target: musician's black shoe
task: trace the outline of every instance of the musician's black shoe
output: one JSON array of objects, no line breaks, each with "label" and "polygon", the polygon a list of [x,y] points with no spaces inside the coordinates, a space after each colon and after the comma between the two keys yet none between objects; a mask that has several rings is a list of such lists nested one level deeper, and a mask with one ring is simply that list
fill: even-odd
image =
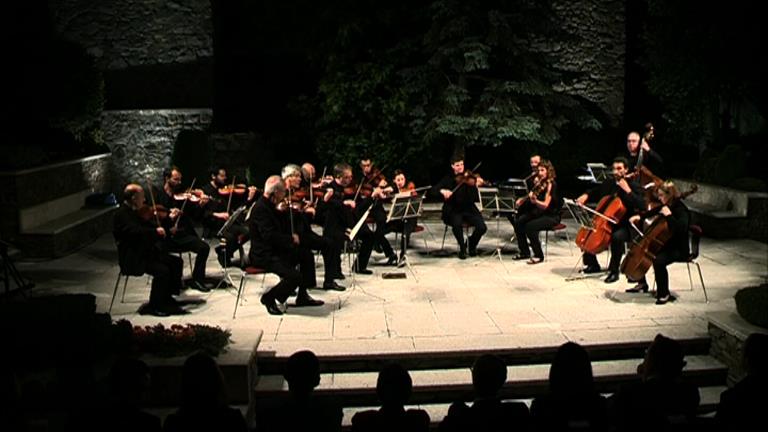
[{"label": "musician's black shoe", "polygon": [[272,315],[283,315],[283,313],[280,309],[276,303],[274,298],[267,296],[262,296],[260,301],[265,307],[268,313]]},{"label": "musician's black shoe", "polygon": [[668,302],[674,302],[677,298],[671,295],[668,295],[664,297],[657,298],[655,304],[660,305],[666,304]]},{"label": "musician's black shoe", "polygon": [[531,256],[529,255],[517,254],[511,259],[519,261],[520,260],[527,260],[531,258]]},{"label": "musician's black shoe", "polygon": [[603,282],[607,283],[611,283],[615,282],[619,280],[619,274],[616,272],[610,272]]},{"label": "musician's black shoe", "polygon": [[465,250],[463,249],[461,249],[458,254],[458,258],[462,260],[464,260],[467,258],[467,254]]},{"label": "musician's black shoe", "polygon": [[649,287],[647,283],[642,283],[642,282],[637,284],[633,287],[625,290],[625,292],[630,293],[646,293],[649,291]]},{"label": "musician's black shoe", "polygon": [[295,304],[296,307],[316,306],[320,306],[324,304],[324,301],[315,299],[307,294],[305,295],[298,295]]},{"label": "musician's black shoe", "polygon": [[394,255],[389,256],[387,261],[386,261],[385,265],[390,266],[395,266],[398,264],[398,260],[397,256],[393,254]]},{"label": "musician's black shoe", "polygon": [[368,275],[372,275],[373,273],[373,271],[368,269],[355,269],[354,272],[358,274]]},{"label": "musician's black shoe", "polygon": [[205,284],[201,282],[196,280],[193,280],[188,283],[188,287],[192,289],[194,289],[201,292],[209,292],[211,291],[210,287],[206,286]]},{"label": "musician's black shoe", "polygon": [[159,317],[167,317],[173,315],[181,315],[188,314],[188,312],[176,304],[169,302],[168,304],[158,305],[154,305],[148,303],[142,306],[139,310],[139,314],[144,315],[151,315]]},{"label": "musician's black shoe", "polygon": [[374,246],[374,251],[378,253],[383,253],[383,250],[381,244],[378,242],[376,242]]},{"label": "musician's black shoe", "polygon": [[475,257],[479,254],[478,253],[476,248],[469,248],[469,252],[468,253],[470,257]]},{"label": "musician's black shoe", "polygon": [[590,274],[599,273],[602,271],[599,265],[589,265],[582,269],[582,273],[586,274]]},{"label": "musician's black shoe", "polygon": [[322,289],[327,290],[344,291],[347,289],[343,286],[338,284],[334,281],[335,282],[327,282],[323,284]]}]

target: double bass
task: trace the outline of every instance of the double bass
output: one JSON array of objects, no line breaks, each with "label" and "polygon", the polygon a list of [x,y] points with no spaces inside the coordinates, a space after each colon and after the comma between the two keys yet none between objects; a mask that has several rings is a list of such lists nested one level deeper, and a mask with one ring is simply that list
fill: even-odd
[{"label": "double bass", "polygon": [[[673,233],[668,224],[666,218],[660,215],[656,215],[653,221],[644,232],[642,237],[634,241],[632,245],[621,264],[620,271],[628,277],[634,280],[640,280],[652,266],[655,258],[672,236]],[[691,189],[681,194],[680,197],[674,199],[683,199],[697,191],[699,186],[693,185]],[[664,205],[660,205],[649,212],[655,211]]]}]

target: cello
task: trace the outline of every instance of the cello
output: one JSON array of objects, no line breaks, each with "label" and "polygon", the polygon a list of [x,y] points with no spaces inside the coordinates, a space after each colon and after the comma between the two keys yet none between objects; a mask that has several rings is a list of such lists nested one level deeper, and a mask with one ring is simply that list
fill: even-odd
[{"label": "cello", "polygon": [[607,249],[611,242],[612,228],[611,224],[615,224],[623,218],[627,211],[626,207],[617,194],[603,196],[599,202],[595,210],[596,214],[593,219],[591,228],[581,226],[577,234],[575,241],[578,247],[583,251],[595,255]]},{"label": "cello", "polygon": [[[673,232],[668,225],[666,217],[656,214],[653,221],[645,231],[640,239],[634,241],[632,246],[621,263],[620,271],[628,277],[634,280],[641,280],[651,267],[656,256],[662,249],[672,236]],[[673,200],[683,199],[692,194],[697,192],[698,186],[693,184],[692,188]],[[662,204],[648,212],[655,212],[663,206]]]}]

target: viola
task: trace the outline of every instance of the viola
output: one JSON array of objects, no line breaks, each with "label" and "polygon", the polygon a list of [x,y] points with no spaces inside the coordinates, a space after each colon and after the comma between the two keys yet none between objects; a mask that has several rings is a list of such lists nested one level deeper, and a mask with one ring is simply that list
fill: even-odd
[{"label": "viola", "polygon": [[151,205],[145,205],[136,209],[136,211],[140,218],[145,221],[161,220],[166,219],[169,215],[169,210],[165,207],[158,204],[153,206]]},{"label": "viola", "polygon": [[[634,241],[621,264],[620,269],[622,273],[635,280],[640,280],[652,266],[655,258],[672,236],[672,231],[669,226],[665,217],[657,215],[651,224],[644,232],[642,237]],[[698,191],[698,186],[694,184],[691,189],[681,194],[678,199],[683,199]],[[655,211],[663,205],[662,204],[651,211]]]},{"label": "viola", "polygon": [[187,200],[194,203],[198,203],[207,197],[202,189],[194,189],[183,193],[174,195],[174,199],[178,201],[183,201]]},{"label": "viola", "polygon": [[242,195],[247,192],[249,188],[244,184],[238,184],[234,185],[227,185],[223,187],[218,190],[219,194],[224,195]]}]

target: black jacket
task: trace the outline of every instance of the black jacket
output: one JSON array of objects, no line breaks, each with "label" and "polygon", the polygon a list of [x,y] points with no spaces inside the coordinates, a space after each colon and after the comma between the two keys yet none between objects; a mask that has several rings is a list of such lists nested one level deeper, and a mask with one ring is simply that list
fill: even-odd
[{"label": "black jacket", "polygon": [[447,175],[438,183],[432,189],[432,193],[437,196],[441,196],[440,190],[445,189],[454,191],[450,198],[444,202],[442,209],[442,217],[445,222],[447,216],[456,212],[479,212],[475,204],[479,199],[479,195],[477,187],[469,185],[465,183],[457,187],[458,183],[454,174]]},{"label": "black jacket", "polygon": [[295,249],[293,243],[287,213],[280,212],[269,199],[262,196],[253,206],[250,212],[250,217],[248,221],[251,240],[251,248],[249,254],[251,264],[257,264],[267,262],[273,258],[291,254]]},{"label": "black jacket", "polygon": [[596,202],[606,196],[616,194],[621,200],[627,210],[620,224],[626,223],[631,216],[640,212],[646,206],[643,197],[643,190],[639,183],[631,179],[627,181],[631,191],[628,193],[619,187],[613,178],[608,178],[602,182],[599,186],[593,189],[588,192],[588,202]]},{"label": "black jacket", "polygon": [[146,262],[154,257],[158,252],[156,245],[160,239],[156,232],[156,228],[152,222],[143,220],[135,210],[123,203],[114,215],[113,226],[113,234],[118,247],[118,257],[121,270],[126,275],[138,276],[145,273]]}]

